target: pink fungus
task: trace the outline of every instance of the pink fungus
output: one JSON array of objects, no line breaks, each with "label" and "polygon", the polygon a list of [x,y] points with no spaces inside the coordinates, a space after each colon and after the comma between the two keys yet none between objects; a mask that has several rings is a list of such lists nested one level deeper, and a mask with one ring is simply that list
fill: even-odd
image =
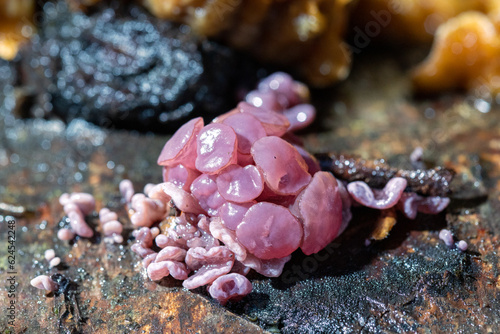
[{"label": "pink fungus", "polygon": [[238,142],[238,151],[243,154],[250,154],[251,147],[255,141],[261,138],[266,136],[266,132],[261,122],[255,117],[250,114],[246,113],[238,113],[228,117],[222,121],[222,123],[229,126],[233,129],[236,134]]},{"label": "pink fungus", "polygon": [[45,259],[48,261],[52,260],[55,256],[55,251],[53,249],[49,249],[45,251],[44,254]]},{"label": "pink fungus", "polygon": [[71,240],[75,237],[75,233],[74,232],[67,228],[63,228],[59,230],[57,234],[58,239],[65,241]]},{"label": "pink fungus", "polygon": [[196,170],[190,169],[181,164],[175,166],[169,167],[163,167],[163,181],[172,183],[178,187],[186,191],[189,191],[191,185],[194,179],[195,179],[201,174]]},{"label": "pink fungus", "polygon": [[77,211],[72,211],[68,213],[68,218],[70,221],[70,225],[73,231],[78,235],[82,237],[86,237],[89,238],[93,236],[94,234],[93,230],[87,225],[81,212]]},{"label": "pink fungus", "polygon": [[70,195],[67,193],[63,193],[59,198],[59,202],[63,207],[70,202]]},{"label": "pink fungus", "polygon": [[295,145],[293,143],[293,146],[304,160],[306,163],[308,167],[308,171],[310,175],[314,175],[317,172],[321,170],[321,169],[318,162],[316,158],[303,148],[301,146]]},{"label": "pink fungus", "polygon": [[142,194],[138,193],[133,196],[131,203],[131,208],[135,211],[130,218],[131,222],[136,226],[145,226],[149,227],[154,223],[161,220],[165,217],[167,213],[167,209],[163,202],[149,198]]},{"label": "pink fungus", "polygon": [[187,279],[189,272],[186,267],[184,263],[175,261],[163,261],[161,262],[155,262],[150,264],[147,268],[147,273],[151,280],[159,280],[166,276],[170,275],[174,278],[179,280],[183,280]]},{"label": "pink fungus", "polygon": [[210,215],[214,215],[217,213],[217,209],[226,202],[219,192],[216,181],[216,176],[212,175],[202,174],[195,180],[193,182],[190,189],[192,194],[197,200],[200,206],[207,211]]},{"label": "pink fungus", "polygon": [[201,247],[190,248],[186,255],[186,264],[190,270],[196,270],[195,274],[191,276],[183,282],[183,286],[188,289],[193,289],[213,282],[218,277],[230,272],[234,262],[234,255],[227,247],[221,246],[214,247],[207,250]]},{"label": "pink fungus", "polygon": [[262,138],[253,144],[252,151],[252,155],[257,166],[262,173],[265,181],[269,188],[278,194],[285,195],[296,195],[310,182],[311,176],[308,172],[308,167],[304,160],[293,146],[282,139],[278,137],[271,136]]},{"label": "pink fungus", "polygon": [[156,185],[152,183],[147,183],[144,187],[143,192],[144,194],[148,194],[151,189]]},{"label": "pink fungus", "polygon": [[277,258],[265,260],[260,259],[256,257],[249,253],[246,259],[241,263],[246,266],[267,277],[279,277],[283,270],[285,264],[291,259],[291,255],[281,258]]},{"label": "pink fungus", "polygon": [[245,214],[251,206],[257,203],[253,200],[252,202],[242,203],[237,203],[227,202],[220,207],[218,211],[219,216],[224,226],[229,229],[234,231],[237,227],[242,221]]},{"label": "pink fungus", "polygon": [[181,189],[177,187],[173,184],[169,182],[165,182],[167,183],[160,184],[165,194],[167,194],[171,199],[176,207],[180,210],[187,213],[200,214],[205,213],[205,211],[200,205],[196,199],[192,194]]},{"label": "pink fungus", "polygon": [[293,216],[288,209],[275,204],[264,202],[260,202],[251,207],[245,215],[242,222],[236,229],[236,234],[239,241],[249,252],[261,259],[266,259],[281,258],[289,255],[299,247],[302,241],[303,233],[303,229],[301,224],[296,217]]},{"label": "pink fungus", "polygon": [[54,258],[50,260],[49,265],[50,269],[51,268],[58,266],[61,262],[61,259],[58,257],[54,257]]},{"label": "pink fungus", "polygon": [[87,215],[93,212],[95,208],[95,201],[94,197],[90,194],[86,193],[73,193],[70,195],[69,202],[73,203],[79,208],[83,215]]},{"label": "pink fungus", "polygon": [[245,114],[249,114],[253,116],[259,120],[268,136],[281,136],[285,134],[290,126],[290,123],[286,116],[276,112],[259,108],[245,102],[240,102],[237,107],[241,113]]},{"label": "pink fungus", "polygon": [[204,173],[213,174],[217,173],[228,165],[236,163],[237,159],[237,139],[236,134],[230,126],[218,123],[214,123],[206,126],[202,129],[198,136],[197,143],[197,156],[195,162],[196,169]]},{"label": "pink fungus", "polygon": [[414,193],[403,193],[398,203],[398,209],[404,213],[407,217],[411,219],[415,219],[418,212],[429,214],[436,214],[444,210],[448,205],[451,199],[444,197],[435,196],[423,197],[418,195]]},{"label": "pink fungus", "polygon": [[186,254],[186,250],[183,249],[179,247],[172,246],[168,246],[164,248],[158,253],[158,254],[155,260],[155,262],[168,261],[177,261],[181,262],[185,260]]},{"label": "pink fungus", "polygon": [[359,203],[367,207],[381,210],[382,209],[387,209],[396,205],[401,197],[407,185],[406,179],[398,177],[390,179],[389,181],[382,190],[373,190],[364,182],[360,181],[352,182],[347,185],[347,189],[350,195]]},{"label": "pink fungus", "polygon": [[103,228],[103,232],[105,236],[109,236],[115,234],[121,234],[123,230],[123,226],[119,221],[115,220],[114,220],[104,224],[102,228]]},{"label": "pink fungus", "polygon": [[134,189],[133,185],[131,181],[127,179],[123,179],[119,184],[119,189],[122,197],[125,201],[126,203],[130,203],[133,195],[134,195]]},{"label": "pink fungus", "polygon": [[111,211],[107,208],[102,208],[99,212],[99,219],[102,225],[110,221],[117,220],[118,220],[118,217],[116,213]]},{"label": "pink fungus", "polygon": [[52,280],[49,276],[45,275],[40,275],[30,281],[30,283],[33,287],[44,290],[51,291],[56,291],[58,288],[58,284]]},{"label": "pink fungus", "polygon": [[226,304],[228,300],[237,301],[249,294],[252,290],[252,285],[246,277],[236,273],[231,273],[219,277],[213,282],[209,289],[209,292],[212,297],[220,302],[222,305]]},{"label": "pink fungus", "polygon": [[275,92],[269,91],[264,91],[254,90],[246,94],[245,101],[254,106],[268,110],[279,111],[283,109],[283,106],[279,104],[278,99]]},{"label": "pink fungus", "polygon": [[454,244],[452,232],[446,229],[442,229],[439,233],[439,238],[444,241],[444,242],[448,247],[452,247]]},{"label": "pink fungus", "polygon": [[226,200],[238,203],[248,202],[258,197],[262,193],[264,186],[261,174],[255,166],[251,165],[243,167],[235,165],[232,165],[222,171],[216,179],[217,188],[219,192]]},{"label": "pink fungus", "polygon": [[464,252],[468,249],[468,245],[466,241],[462,240],[460,240],[456,245],[459,250],[463,252]]},{"label": "pink fungus", "polygon": [[297,104],[304,102],[304,100],[308,95],[308,88],[303,84],[294,80],[289,74],[282,72],[276,72],[261,81],[258,86],[258,90],[264,92],[270,91],[274,92],[280,104],[284,109]]},{"label": "pink fungus", "polygon": [[171,138],[167,142],[162,150],[158,159],[158,164],[162,166],[172,166],[182,164],[188,168],[195,169],[195,166],[192,157],[196,155],[196,143],[197,137],[204,125],[203,119],[199,117],[188,122],[179,128]]},{"label": "pink fungus", "polygon": [[149,255],[155,253],[152,249],[145,247],[139,243],[136,243],[131,246],[131,250],[137,254],[141,257],[144,258]]},{"label": "pink fungus", "polygon": [[310,125],[314,121],[316,114],[316,110],[312,105],[308,104],[299,104],[288,109],[284,111],[284,115],[286,116],[290,123],[290,127],[289,127],[288,131],[294,131],[302,129]]},{"label": "pink fungus", "polygon": [[215,238],[223,242],[226,247],[234,253],[237,260],[242,262],[246,258],[247,254],[245,247],[239,242],[234,231],[228,229],[221,223],[220,218],[214,218],[210,223],[210,232],[213,236]]},{"label": "pink fungus", "polygon": [[299,195],[294,205],[299,218],[303,221],[304,231],[304,238],[301,247],[302,251],[307,255],[319,252],[321,250],[337,237],[340,228],[342,224],[342,201],[338,187],[337,180],[329,172],[317,172],[314,176],[309,184]]}]

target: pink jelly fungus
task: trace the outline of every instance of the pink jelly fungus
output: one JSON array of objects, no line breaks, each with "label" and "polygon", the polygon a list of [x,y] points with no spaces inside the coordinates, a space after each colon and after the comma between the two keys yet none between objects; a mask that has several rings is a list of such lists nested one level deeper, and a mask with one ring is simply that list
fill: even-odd
[{"label": "pink jelly fungus", "polygon": [[250,92],[246,96],[245,101],[252,105],[256,107],[263,108],[269,110],[275,111],[279,111],[283,109],[283,106],[279,104],[278,99],[275,92],[269,91],[264,92],[262,91],[255,90]]},{"label": "pink jelly fungus", "polygon": [[242,264],[254,270],[260,274],[269,277],[279,277],[282,273],[285,264],[291,259],[291,255],[281,258],[270,259],[266,260],[260,259],[256,257],[249,253],[243,262],[242,260]]},{"label": "pink jelly fungus", "polygon": [[265,131],[268,136],[281,136],[285,134],[288,130],[290,126],[290,123],[286,116],[276,112],[259,108],[245,102],[240,102],[237,107],[242,113],[251,115],[258,119],[262,125]]},{"label": "pink jelly fungus", "polygon": [[190,189],[192,194],[197,200],[200,206],[205,210],[211,215],[216,214],[218,208],[226,202],[219,192],[216,181],[216,176],[212,175],[203,174],[193,181]]},{"label": "pink jelly fungus", "polygon": [[307,165],[309,174],[312,175],[321,170],[321,169],[317,160],[317,159],[303,148],[302,147],[297,145],[293,145],[293,146],[304,160]]},{"label": "pink jelly fungus", "polygon": [[255,117],[250,114],[241,113],[237,113],[228,117],[222,121],[222,123],[229,126],[233,129],[236,134],[238,142],[238,151],[243,154],[249,154],[252,146],[255,141],[261,138],[266,136],[266,132],[261,122]]},{"label": "pink jelly fungus", "polygon": [[181,164],[175,166],[169,167],[163,167],[163,181],[172,183],[178,187],[188,192],[192,183],[201,173],[195,170],[186,167]]},{"label": "pink jelly fungus", "polygon": [[65,228],[63,228],[59,230],[57,234],[58,239],[65,241],[71,240],[75,237],[75,233],[69,229]]},{"label": "pink jelly fungus", "polygon": [[142,263],[144,268],[146,268],[153,262],[154,262],[158,254],[156,253],[151,253],[143,258]]},{"label": "pink jelly fungus", "polygon": [[137,243],[141,244],[143,246],[148,248],[152,247],[153,243],[153,237],[151,233],[151,230],[147,227],[143,227],[138,230],[134,231],[134,235],[136,239]]},{"label": "pink jelly fungus", "polygon": [[317,172],[312,179],[308,186],[298,195],[295,205],[300,219],[302,220],[304,229],[304,238],[301,247],[304,254],[308,255],[319,252],[337,237],[340,228],[342,224],[342,200],[338,189],[337,180],[329,172]]},{"label": "pink jelly fungus", "polygon": [[95,208],[95,201],[94,197],[90,194],[86,193],[72,193],[69,198],[69,202],[74,203],[79,208],[83,215],[87,215],[93,212]]},{"label": "pink jelly fungus", "polygon": [[150,232],[152,236],[153,240],[160,232],[160,229],[157,227],[152,227],[150,230]]},{"label": "pink jelly fungus", "polygon": [[166,276],[170,275],[176,279],[183,280],[187,279],[189,273],[184,263],[180,262],[172,261],[164,261],[151,263],[148,265],[147,270],[148,275],[151,280],[159,280]]},{"label": "pink jelly fungus", "polygon": [[251,201],[256,198],[262,193],[264,186],[261,174],[255,166],[251,165],[243,167],[232,165],[221,172],[216,180],[217,188],[222,197],[227,200],[238,203],[242,203]]},{"label": "pink jelly fungus", "polygon": [[160,201],[152,199],[147,197],[143,194],[135,194],[132,198],[131,207],[135,212],[130,218],[133,225],[138,226],[150,226],[154,223],[161,220],[165,217],[167,213],[167,209],[165,204]]},{"label": "pink jelly fungus", "polygon": [[223,225],[227,228],[234,231],[237,227],[242,221],[245,214],[251,206],[257,203],[253,200],[252,202],[242,203],[237,203],[227,202],[222,205],[218,210],[218,214],[221,219]]},{"label": "pink jelly fungus", "polygon": [[53,249],[49,249],[45,251],[44,254],[45,259],[48,261],[52,260],[55,256],[55,251]]},{"label": "pink jelly fungus", "polygon": [[63,210],[67,215],[72,212],[77,212],[82,215],[84,215],[83,214],[79,208],[75,203],[71,202],[66,202],[68,203],[63,206]]},{"label": "pink jelly fungus", "polygon": [[143,192],[145,193],[143,194],[148,194],[151,189],[156,185],[152,183],[147,183],[144,187]]},{"label": "pink jelly fungus", "polygon": [[136,243],[131,246],[131,250],[137,254],[141,257],[144,258],[149,255],[155,253],[152,249],[145,247],[139,243]]},{"label": "pink jelly fungus", "polygon": [[51,268],[58,266],[61,262],[61,259],[58,257],[54,257],[54,258],[50,260],[49,265],[50,269]]},{"label": "pink jelly fungus", "polygon": [[283,72],[276,72],[261,81],[258,86],[258,90],[262,92],[272,91],[277,98],[283,109],[302,103],[308,96],[308,90],[306,86],[298,81],[294,81],[292,77],[288,74]]},{"label": "pink jelly fungus", "polygon": [[182,164],[188,168],[195,169],[194,162],[192,157],[196,155],[196,143],[197,137],[204,125],[203,119],[199,117],[188,122],[179,128],[165,145],[160,154],[158,160],[158,164],[162,166],[172,166]]},{"label": "pink jelly fungus", "polygon": [[155,260],[155,262],[168,261],[179,261],[181,262],[185,260],[186,254],[186,250],[183,249],[179,247],[172,246],[168,246],[164,248],[158,253],[158,254]]},{"label": "pink jelly fungus", "polygon": [[119,221],[115,220],[113,221],[107,222],[107,223],[103,225],[102,229],[105,236],[109,236],[115,234],[121,234],[123,230],[123,226]]},{"label": "pink jelly fungus", "polygon": [[213,237],[223,242],[226,247],[235,254],[235,258],[239,261],[245,260],[247,253],[245,248],[237,239],[235,232],[227,228],[221,223],[220,218],[214,218],[210,223],[209,230]]},{"label": "pink jelly fungus", "polygon": [[119,184],[119,189],[122,197],[125,201],[126,203],[130,203],[130,202],[135,191],[134,190],[133,184],[130,180],[126,179],[123,179]]},{"label": "pink jelly fungus", "polygon": [[302,129],[310,125],[314,121],[316,113],[315,109],[312,105],[308,104],[299,104],[284,111],[285,117],[289,120],[290,124],[288,131],[294,131]]},{"label": "pink jelly fungus", "polygon": [[209,292],[212,297],[213,298],[219,301],[222,305],[226,304],[229,300],[236,301],[249,294],[252,290],[252,285],[250,281],[244,276],[236,273],[231,273],[219,277],[213,282],[209,289]]},{"label": "pink jelly fungus", "polygon": [[86,237],[89,238],[93,236],[94,234],[93,230],[87,225],[81,212],[75,211],[73,211],[68,214],[68,218],[70,221],[70,225],[73,231],[78,235],[82,237]]},{"label": "pink jelly fungus", "polygon": [[44,290],[51,291],[56,291],[58,288],[58,284],[52,280],[49,276],[45,275],[40,275],[30,281],[30,283],[33,287]]},{"label": "pink jelly fungus", "polygon": [[197,170],[204,173],[213,174],[217,173],[224,168],[229,165],[237,162],[237,139],[235,131],[228,125],[218,123],[214,123],[206,126],[202,129],[198,136],[197,143],[197,154],[195,164]]},{"label": "pink jelly fungus", "polygon": [[[351,206],[356,203],[378,209],[384,209],[396,206],[408,216],[414,216],[416,212],[435,213],[442,211],[449,203],[448,199],[437,197],[422,197],[413,193],[403,193],[408,182],[401,178],[394,178],[382,189],[371,189],[365,182],[342,183],[326,172],[322,172],[316,158],[304,149],[301,139],[292,133],[310,124],[314,119],[316,111],[307,101],[309,93],[306,87],[285,73],[275,73],[261,82],[257,90],[250,92],[236,108],[218,117],[205,127],[202,118],[194,119],[182,126],[165,145],[158,159],[158,164],[162,166],[164,183],[145,186],[144,193],[131,196],[129,207],[136,212],[131,215],[132,224],[142,228],[133,232],[136,242],[130,248],[140,256],[151,280],[159,280],[168,275],[184,281],[183,286],[189,290],[210,284],[209,293],[223,304],[230,300],[237,300],[251,292],[251,283],[244,277],[251,269],[267,277],[278,277],[294,251],[300,248],[305,255],[317,253],[344,231],[352,217]],[[100,214],[105,240],[115,240],[123,228],[110,211],[103,210]],[[71,200],[71,195],[60,197],[61,204],[73,215],[81,210]],[[157,224],[163,220],[161,233]],[[181,211],[175,217],[166,215]]]},{"label": "pink jelly fungus", "polygon": [[456,245],[459,250],[463,252],[464,252],[468,249],[468,245],[466,241],[462,240],[460,240]]},{"label": "pink jelly fungus", "polygon": [[282,139],[278,137],[271,136],[262,138],[255,142],[252,148],[252,155],[257,166],[262,173],[265,181],[269,188],[278,194],[285,195],[296,195],[310,182],[311,176],[308,172],[308,167],[304,160],[293,146]]},{"label": "pink jelly fungus", "polygon": [[99,212],[99,219],[102,225],[103,224],[109,222],[109,221],[118,220],[118,215],[114,212],[113,212],[108,208],[102,208]]},{"label": "pink jelly fungus", "polygon": [[401,197],[407,185],[406,179],[398,177],[391,179],[382,190],[373,190],[365,183],[361,181],[352,182],[347,185],[347,189],[352,198],[364,206],[376,209],[387,209],[396,205]]},{"label": "pink jelly fungus", "polygon": [[424,197],[418,195],[414,193],[403,193],[398,203],[398,209],[404,213],[407,217],[411,219],[415,219],[419,211],[426,214],[436,214],[444,210],[448,205],[450,201],[450,198],[436,196]]},{"label": "pink jelly fungus", "polygon": [[444,241],[444,242],[448,247],[452,247],[454,244],[452,232],[446,229],[444,229],[439,232],[439,238]]},{"label": "pink jelly fungus", "polygon": [[249,252],[261,259],[266,259],[281,258],[289,255],[299,247],[302,241],[303,233],[303,229],[301,224],[296,217],[293,216],[288,209],[275,204],[264,202],[260,202],[251,207],[245,215],[242,222],[236,229],[236,234],[239,241]]},{"label": "pink jelly fungus", "polygon": [[200,205],[196,199],[192,194],[181,189],[169,182],[166,182],[161,185],[164,192],[166,194],[170,197],[176,207],[180,210],[184,212],[198,214],[205,213],[205,211]]},{"label": "pink jelly fungus", "polygon": [[59,202],[63,207],[70,202],[70,195],[67,193],[63,193],[59,198]]},{"label": "pink jelly fungus", "polygon": [[189,269],[197,271],[191,276],[183,282],[183,286],[188,289],[193,289],[213,282],[217,278],[225,274],[229,273],[234,263],[234,255],[227,247],[222,246],[214,247],[207,250],[201,247],[190,248],[187,253],[186,258],[186,264]]}]

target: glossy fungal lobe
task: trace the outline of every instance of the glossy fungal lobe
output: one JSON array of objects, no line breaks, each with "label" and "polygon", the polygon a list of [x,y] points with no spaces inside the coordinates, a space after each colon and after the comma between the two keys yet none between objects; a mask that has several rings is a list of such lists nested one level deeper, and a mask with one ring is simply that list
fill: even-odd
[{"label": "glossy fungal lobe", "polygon": [[173,166],[181,163],[190,168],[194,168],[194,164],[191,158],[196,152],[196,139],[204,124],[202,118],[198,117],[181,126],[167,142],[163,148],[158,159],[158,164],[162,166]]},{"label": "glossy fungal lobe", "polygon": [[229,300],[237,301],[248,294],[252,291],[252,285],[248,279],[244,276],[240,274],[234,273],[224,275],[217,278],[212,284],[209,289],[209,292],[212,297],[213,298],[219,301],[222,305],[226,304]]},{"label": "glossy fungal lobe", "polygon": [[262,173],[266,184],[276,193],[282,195],[296,195],[310,182],[311,176],[308,172],[308,166],[295,148],[284,140],[278,137],[272,136],[262,138],[255,142],[251,151],[256,165]]},{"label": "glossy fungal lobe", "polygon": [[224,124],[216,123],[205,126],[198,135],[197,144],[197,154],[195,164],[197,170],[201,172],[212,174],[218,173],[222,169],[231,164],[236,163],[237,159],[237,141],[236,134],[232,128]]},{"label": "glossy fungal lobe", "polygon": [[236,232],[238,239],[247,249],[251,253],[261,259],[266,259],[281,258],[289,255],[299,247],[302,241],[303,233],[303,229],[301,224],[296,217],[294,217],[288,209],[282,206],[265,202],[260,202],[251,207],[245,215],[241,224],[237,227]]},{"label": "glossy fungal lobe", "polygon": [[222,123],[231,127],[235,132],[237,136],[238,142],[238,151],[244,154],[249,154],[251,147],[255,141],[265,136],[266,136],[266,132],[261,122],[255,117],[250,114],[241,113],[237,113],[222,120]]},{"label": "glossy fungal lobe", "polygon": [[342,201],[336,180],[329,172],[318,172],[314,176],[311,182],[298,196],[295,205],[295,210],[303,222],[304,230],[304,239],[301,248],[304,254],[308,255],[319,252],[321,250],[337,237],[340,228],[342,224]]},{"label": "glossy fungal lobe", "polygon": [[373,190],[365,183],[361,181],[352,182],[347,185],[347,189],[352,198],[364,206],[376,209],[387,209],[396,205],[400,199],[407,184],[406,178],[395,177],[388,182],[382,190]]},{"label": "glossy fungal lobe", "polygon": [[229,201],[240,203],[248,202],[258,197],[262,192],[264,188],[262,177],[258,169],[252,165],[248,165],[244,167],[232,165],[220,173],[216,180],[218,190],[222,197]]}]

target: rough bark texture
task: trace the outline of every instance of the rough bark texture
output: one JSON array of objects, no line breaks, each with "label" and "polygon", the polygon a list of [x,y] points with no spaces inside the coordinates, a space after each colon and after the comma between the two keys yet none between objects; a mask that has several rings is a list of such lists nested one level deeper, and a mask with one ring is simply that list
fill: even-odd
[{"label": "rough bark texture", "polygon": [[[500,134],[500,111],[496,106],[487,114],[474,110],[474,102],[460,96],[449,96],[428,101],[409,100],[408,80],[395,62],[373,55],[357,61],[358,67],[348,81],[335,91],[316,98],[321,103],[318,126],[304,135],[305,145],[314,152],[347,152],[368,159],[385,158],[390,165],[407,167],[409,155],[415,147],[422,146],[427,167],[442,165],[457,171],[452,202],[446,213],[436,216],[419,215],[414,222],[398,216],[398,222],[385,240],[365,246],[365,241],[376,224],[377,212],[367,209],[354,209],[353,221],[345,233],[317,255],[305,256],[298,251],[286,266],[282,276],[273,280],[251,273],[254,291],[240,302],[222,307],[209,298],[205,289],[186,292],[176,280],[164,279],[159,285],[148,280],[137,256],[130,251],[129,245],[110,246],[96,240],[79,240],[71,246],[54,238],[57,227],[63,215],[57,199],[62,192],[82,190],[96,195],[99,206],[105,205],[125,215],[119,199],[118,182],[125,177],[132,179],[138,189],[148,182],[159,182],[162,170],[154,164],[166,138],[101,129],[76,121],[65,127],[59,122],[38,120],[13,122],[4,103],[0,124],[0,202],[17,206],[0,206],[0,272],[4,283],[7,278],[6,214],[16,215],[17,332],[78,333],[256,333],[264,331],[290,333],[332,333],[336,332],[385,333],[446,333],[500,332]],[[53,274],[58,272],[72,281],[74,290],[66,295],[48,296],[29,285],[29,280],[39,274]],[[439,229],[450,228],[457,238],[468,241],[469,249],[466,253],[448,249],[438,238]],[[42,254],[48,248],[54,248],[64,265],[50,270]],[[3,310],[7,292],[6,282],[0,289]],[[2,310],[0,317],[0,331],[5,329],[6,317]]]}]

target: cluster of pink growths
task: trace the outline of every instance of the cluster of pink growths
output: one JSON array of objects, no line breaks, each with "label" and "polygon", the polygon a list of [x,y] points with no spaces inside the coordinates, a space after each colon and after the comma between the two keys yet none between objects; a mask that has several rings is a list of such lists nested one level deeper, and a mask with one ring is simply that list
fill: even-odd
[{"label": "cluster of pink growths", "polygon": [[[162,166],[164,183],[146,186],[144,193],[134,194],[132,183],[125,179],[120,185],[120,190],[127,203],[132,224],[138,228],[134,233],[136,241],[130,248],[143,258],[143,264],[151,280],[159,280],[168,275],[183,281],[183,286],[188,289],[209,285],[209,294],[223,304],[230,300],[238,300],[252,291],[252,285],[246,276],[251,269],[267,277],[278,277],[294,251],[299,248],[307,255],[319,252],[345,230],[350,220],[352,203],[378,209],[397,208],[410,218],[415,218],[417,212],[438,213],[448,205],[450,199],[443,197],[426,197],[404,191],[408,182],[402,177],[394,177],[381,189],[372,189],[366,183],[359,181],[344,184],[329,172],[321,171],[317,160],[300,146],[300,140],[291,132],[304,128],[314,120],[316,110],[308,102],[308,89],[285,73],[275,73],[259,83],[257,90],[251,91],[237,107],[206,125],[202,118],[193,119],[181,127],[165,145],[158,159],[158,164]],[[89,238],[94,234],[82,217],[95,209],[95,202],[83,194],[62,195],[61,202],[70,221],[71,228],[59,233],[62,240],[71,239],[75,234]],[[105,208],[99,212],[103,234],[112,242],[122,243],[122,227],[116,214]],[[40,286],[51,286],[49,282],[44,281]]]}]

